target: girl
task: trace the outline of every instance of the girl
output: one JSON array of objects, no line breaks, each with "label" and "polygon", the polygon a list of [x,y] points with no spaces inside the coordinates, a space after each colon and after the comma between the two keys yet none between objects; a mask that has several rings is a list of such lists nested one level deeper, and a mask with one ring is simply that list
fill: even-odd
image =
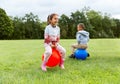
[{"label": "girl", "polygon": [[46,26],[44,34],[44,44],[45,48],[44,59],[42,63],[41,68],[43,71],[47,71],[46,68],[46,64],[52,53],[52,48],[56,48],[59,52],[61,56],[61,60],[59,66],[62,68],[60,69],[64,69],[64,63],[66,51],[59,43],[60,37],[60,29],[57,25],[58,21],[58,15],[54,13],[50,15],[49,15],[47,19],[48,23],[48,26]]}]

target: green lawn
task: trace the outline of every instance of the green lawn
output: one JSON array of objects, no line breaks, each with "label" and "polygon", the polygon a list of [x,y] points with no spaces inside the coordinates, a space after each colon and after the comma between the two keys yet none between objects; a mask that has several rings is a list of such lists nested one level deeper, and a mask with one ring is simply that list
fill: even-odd
[{"label": "green lawn", "polygon": [[61,40],[61,45],[62,45],[66,48],[67,52],[67,54],[65,64],[65,70],[61,70],[58,66],[53,68],[48,68],[48,70],[47,72],[43,72],[40,68],[41,60],[41,55],[42,55],[44,51],[43,40],[1,40],[0,43],[0,84],[120,84],[120,39],[91,39],[89,43],[89,47],[88,50],[91,56],[91,57],[83,61],[81,60],[77,60],[68,58],[68,55],[70,55],[70,45],[75,42],[77,41],[73,40]]}]

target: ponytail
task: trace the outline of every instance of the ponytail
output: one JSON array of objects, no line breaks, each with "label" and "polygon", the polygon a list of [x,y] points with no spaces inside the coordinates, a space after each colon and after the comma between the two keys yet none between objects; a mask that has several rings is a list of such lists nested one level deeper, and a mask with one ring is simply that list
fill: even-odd
[{"label": "ponytail", "polygon": [[47,20],[47,25],[51,24],[50,23],[50,15],[48,15]]},{"label": "ponytail", "polygon": [[53,13],[49,15],[48,14],[47,21],[47,25],[51,24],[50,23],[50,19],[51,21],[52,19],[55,15],[59,16],[57,15],[59,14]]}]

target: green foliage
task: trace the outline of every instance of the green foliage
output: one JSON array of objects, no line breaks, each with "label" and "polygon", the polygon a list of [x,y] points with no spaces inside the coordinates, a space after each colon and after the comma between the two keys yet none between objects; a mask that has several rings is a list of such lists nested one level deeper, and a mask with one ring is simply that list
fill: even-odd
[{"label": "green foliage", "polygon": [[0,39],[10,39],[11,36],[14,30],[13,29],[12,21],[11,20],[7,15],[5,11],[1,8],[0,9]]},{"label": "green foliage", "polygon": [[[84,29],[90,33],[90,38],[119,38],[120,36],[120,21],[119,19],[115,19],[111,18],[109,14],[105,13],[106,14],[102,14],[101,12],[93,10],[90,10],[92,9],[86,7],[81,10],[78,10],[74,12],[71,12],[70,16],[68,16],[64,14],[61,15],[59,21],[58,25],[60,26],[61,34],[61,38],[66,39],[71,39],[75,38],[75,37],[77,30],[77,25],[80,23],[84,23],[86,28]],[[11,19],[7,16],[4,10],[0,9],[0,35],[0,39],[43,39],[44,37],[44,30],[47,25],[46,21],[44,22],[41,21],[37,15],[35,15],[32,13],[31,12],[22,17],[11,17]]]},{"label": "green foliage", "polygon": [[18,18],[20,17],[15,17],[11,19],[13,19],[14,29],[15,30],[13,34],[13,39],[42,39],[43,37],[44,31],[45,25],[46,27],[46,22],[43,22],[41,23],[37,15],[32,14],[34,13],[31,13],[27,14],[23,17]]},{"label": "green foliage", "polygon": [[102,17],[100,12],[97,12],[93,10],[90,10],[89,12],[88,10],[86,14],[88,19],[89,20],[91,25],[92,25],[93,29],[95,32],[90,34],[95,38],[100,37],[101,37],[101,31],[103,30],[102,27]]},{"label": "green foliage", "polygon": [[61,37],[64,38],[70,39],[71,38],[75,38],[75,34],[77,31],[77,24],[82,23],[84,23],[86,27],[85,31],[86,29],[90,34],[90,38],[113,38],[118,37],[120,36],[117,30],[117,28],[119,31],[119,29],[117,25],[118,25],[120,24],[118,19],[118,21],[111,18],[108,14],[103,15],[101,14],[103,13],[99,12],[93,10],[87,9],[85,9],[81,11],[77,11],[73,13],[72,12],[70,16],[67,16],[63,14],[64,15],[61,15],[59,23],[59,25],[61,29]]},{"label": "green foliage", "polygon": [[[61,38],[66,38],[67,39],[73,36],[71,36],[72,34],[72,27],[69,25],[71,25],[71,21],[69,17],[63,14],[63,16],[62,14],[59,20],[59,25],[61,29]],[[68,36],[69,36],[69,37],[68,38]]]},{"label": "green foliage", "polygon": [[84,23],[86,27],[85,31],[86,30],[93,32],[91,31],[92,27],[91,24],[89,22],[86,17],[84,13],[84,11],[79,12],[81,11],[77,11],[73,13],[71,13],[70,17],[67,16],[63,14],[63,16],[62,14],[59,21],[59,25],[61,29],[61,34],[63,38],[67,38],[67,39],[71,38],[75,38],[75,37],[77,30],[77,25],[80,23]]},{"label": "green foliage", "polygon": [[120,20],[118,19],[114,19],[112,20],[116,23],[116,27],[112,27],[113,33],[114,31],[114,36],[120,38]]}]

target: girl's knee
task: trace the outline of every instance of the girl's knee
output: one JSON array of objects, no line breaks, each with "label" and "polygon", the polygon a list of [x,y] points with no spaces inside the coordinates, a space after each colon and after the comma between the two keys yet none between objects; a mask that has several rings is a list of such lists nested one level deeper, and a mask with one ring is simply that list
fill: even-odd
[{"label": "girl's knee", "polygon": [[71,47],[74,47],[74,45],[71,45]]},{"label": "girl's knee", "polygon": [[76,44],[72,44],[71,46],[72,48],[76,48],[78,46]]}]

